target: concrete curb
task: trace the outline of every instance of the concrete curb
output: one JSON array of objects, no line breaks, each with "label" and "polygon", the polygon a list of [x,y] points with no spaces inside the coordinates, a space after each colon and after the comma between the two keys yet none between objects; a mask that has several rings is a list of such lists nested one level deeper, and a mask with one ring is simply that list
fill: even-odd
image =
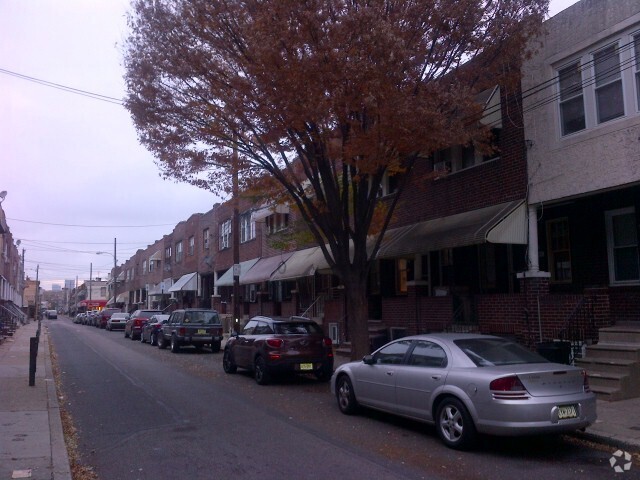
[{"label": "concrete curb", "polygon": [[41,351],[45,360],[45,376],[44,381],[46,382],[50,432],[51,440],[52,470],[53,478],[57,480],[72,480],[71,468],[64,437],[57,390],[53,373],[52,363],[49,342],[48,330],[46,327],[41,330],[42,347]]}]

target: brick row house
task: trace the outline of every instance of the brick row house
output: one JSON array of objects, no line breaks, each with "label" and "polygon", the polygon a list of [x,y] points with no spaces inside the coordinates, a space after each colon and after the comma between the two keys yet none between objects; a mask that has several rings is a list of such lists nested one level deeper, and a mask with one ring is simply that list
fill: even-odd
[{"label": "brick row house", "polygon": [[[6,216],[1,204],[7,193],[3,191],[0,200],[0,339],[13,329],[18,322],[25,322],[29,308],[23,309],[24,279],[24,270],[23,259],[20,255],[18,249],[20,241],[15,241],[6,220]],[[35,309],[34,302],[31,314],[33,316]]]},{"label": "brick row house", "polygon": [[[482,120],[492,130],[496,151],[486,153],[469,145],[455,145],[421,159],[403,194],[370,276],[369,307],[372,346],[401,335],[446,330],[470,330],[510,336],[532,348],[540,342],[577,335],[576,342],[597,342],[597,329],[618,320],[640,318],[640,280],[638,272],[638,209],[640,205],[640,15],[631,0],[595,2],[584,0],[549,20],[538,52],[523,64],[522,88],[511,92],[497,85],[477,97],[486,110]],[[239,205],[240,309],[240,323],[255,314],[306,315],[317,319],[337,344],[349,344],[349,325],[341,286],[333,276],[317,245],[302,245],[289,249],[278,238],[298,225],[295,213],[283,205],[256,204],[243,197]],[[169,309],[178,306],[206,306],[230,314],[233,297],[233,206],[230,200],[178,224],[171,233],[135,255],[118,268],[118,299],[130,310],[139,306]],[[396,194],[394,178],[387,178],[381,192],[381,202]],[[579,329],[571,329],[577,318],[585,324]]]}]

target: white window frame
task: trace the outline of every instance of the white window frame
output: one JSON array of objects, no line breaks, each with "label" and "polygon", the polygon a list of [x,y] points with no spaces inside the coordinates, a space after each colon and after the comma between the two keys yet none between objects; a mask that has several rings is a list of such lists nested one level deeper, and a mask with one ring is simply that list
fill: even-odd
[{"label": "white window frame", "polygon": [[183,257],[183,242],[181,239],[180,241],[176,243],[176,262],[181,262]]},{"label": "white window frame", "polygon": [[[596,113],[596,120],[597,124],[605,123],[625,116],[626,112],[624,94],[624,90],[621,67],[620,51],[618,41],[607,45],[593,52],[592,57],[593,61],[592,65],[594,82],[594,101]],[[616,85],[619,84],[619,94],[621,98],[622,106],[622,113],[613,116],[601,119],[600,102],[600,93],[604,90]],[[597,70],[598,63],[597,56],[611,50],[613,51],[605,56],[605,58],[617,56],[617,74],[606,74],[606,70],[598,75]],[[607,104],[611,104],[611,97],[607,96],[603,103]]]},{"label": "white window frame", "polygon": [[244,243],[249,241],[255,239],[256,235],[256,226],[255,222],[253,218],[252,212],[248,212],[241,215],[240,220],[240,243]]},{"label": "white window frame", "polygon": [[[613,231],[613,217],[631,214],[636,215],[635,207],[628,207],[620,209],[605,211],[606,238],[607,240],[607,251],[610,285],[640,285],[640,278],[628,280],[618,280],[616,277],[615,266],[615,250],[617,246],[615,245]],[[639,251],[640,249],[639,241],[636,230],[636,241],[635,245],[629,245],[623,246],[627,248],[635,246],[637,256],[640,255]],[[636,260],[639,264],[639,272],[640,270],[640,258],[636,257]]]},{"label": "white window frame", "polygon": [[223,250],[229,248],[230,248],[231,226],[231,219],[228,219],[220,224],[220,241],[219,250]]},{"label": "white window frame", "polygon": [[210,231],[209,228],[207,228],[203,230],[203,250],[208,250],[209,248],[210,235]]},{"label": "white window frame", "polygon": [[[559,101],[558,108],[558,115],[560,126],[561,136],[565,137],[574,134],[578,132],[583,131],[587,128],[587,121],[584,86],[584,80],[582,74],[581,59],[574,59],[571,61],[557,69],[558,87],[558,97]],[[583,127],[579,129],[566,132],[565,125],[563,118],[563,105],[576,101],[579,97],[580,101],[581,99]],[[575,92],[571,87],[566,89],[566,98],[563,94],[560,81],[562,76],[562,72],[567,71],[576,68],[580,77],[580,88],[575,88]]]},{"label": "white window frame", "polygon": [[188,254],[189,256],[193,256],[195,251],[195,236],[191,236],[188,240]]},{"label": "white window frame", "polygon": [[636,32],[632,37],[632,41],[634,42],[635,70],[635,81],[636,103],[636,109],[640,112],[640,32]]}]

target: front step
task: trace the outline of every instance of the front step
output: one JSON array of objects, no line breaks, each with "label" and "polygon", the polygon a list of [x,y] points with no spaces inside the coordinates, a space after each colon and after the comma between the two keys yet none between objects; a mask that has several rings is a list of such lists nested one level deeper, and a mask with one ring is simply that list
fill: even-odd
[{"label": "front step", "polygon": [[640,321],[635,323],[617,324],[615,326],[599,329],[599,344],[587,345],[585,357],[576,360],[576,365],[586,369],[589,376],[591,388],[601,400],[616,401],[640,396]]}]

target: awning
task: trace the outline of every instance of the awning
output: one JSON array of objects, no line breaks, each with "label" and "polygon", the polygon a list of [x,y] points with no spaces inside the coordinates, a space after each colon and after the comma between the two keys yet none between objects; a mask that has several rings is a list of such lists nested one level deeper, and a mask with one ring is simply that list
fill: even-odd
[{"label": "awning", "polygon": [[251,215],[251,219],[253,222],[257,222],[275,213],[287,214],[290,213],[290,209],[288,205],[284,204],[275,205],[262,207],[254,211]]},{"label": "awning", "polygon": [[[222,286],[233,286],[234,279],[233,276],[233,267],[231,267],[215,282],[215,286],[221,287]],[[242,284],[243,277],[254,265],[260,258],[256,258],[254,259],[248,260],[240,263],[240,281]]]},{"label": "awning", "polygon": [[306,249],[295,251],[286,262],[275,271],[271,277],[271,281],[286,280],[314,275],[317,270],[328,269],[329,266],[320,247],[314,247]]},{"label": "awning", "polygon": [[405,227],[390,230],[378,253],[378,258],[391,258],[438,250],[472,245],[484,243],[527,244],[527,229],[526,206],[523,200],[518,200],[418,223]]},{"label": "awning", "polygon": [[127,292],[123,292],[125,293],[118,294],[117,299],[117,303],[127,303],[129,299],[129,293]]},{"label": "awning", "polygon": [[280,267],[284,267],[284,263],[292,256],[292,252],[270,257],[260,258],[249,270],[245,275],[241,275],[241,284],[254,284],[261,283],[270,279],[273,273],[277,271]]},{"label": "awning", "polygon": [[168,289],[168,292],[185,291],[197,291],[198,283],[197,272],[192,272],[184,275],[175,283]]},{"label": "awning", "polygon": [[154,253],[154,254],[150,256],[149,260],[152,261],[156,260],[160,260],[162,259],[161,255],[161,251],[159,250]]}]

